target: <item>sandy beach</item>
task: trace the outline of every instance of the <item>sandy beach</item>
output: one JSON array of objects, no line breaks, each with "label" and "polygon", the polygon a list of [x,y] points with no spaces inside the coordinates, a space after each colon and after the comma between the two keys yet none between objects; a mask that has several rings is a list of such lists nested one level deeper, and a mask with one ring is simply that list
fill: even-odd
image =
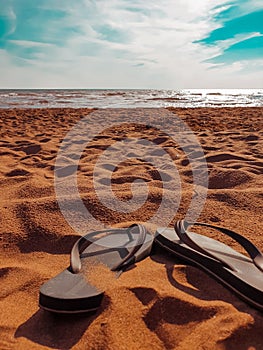
[{"label": "sandy beach", "polygon": [[[54,186],[54,167],[59,146],[69,130],[83,117],[93,113],[92,109],[38,109],[1,109],[0,166],[0,216],[1,220],[0,237],[0,276],[1,280],[0,301],[0,349],[114,349],[243,350],[263,350],[263,314],[247,304],[198,268],[188,265],[159,250],[124,273],[116,280],[110,275],[100,277],[105,281],[106,290],[104,300],[98,312],[93,315],[72,316],[53,315],[38,308],[39,286],[68,266],[70,250],[77,238],[77,234],[64,218],[58,206]],[[180,117],[191,129],[199,141],[205,154],[209,175],[209,187],[205,204],[198,220],[233,229],[248,238],[263,251],[263,200],[262,191],[263,153],[263,107],[245,108],[168,108],[169,112]],[[113,227],[126,227],[135,222],[147,222],[158,208],[162,194],[162,180],[154,165],[146,163],[136,155],[118,166],[111,175],[111,167],[105,167],[102,180],[111,177],[113,191],[120,200],[127,201],[132,197],[131,184],[137,177],[148,184],[149,196],[142,208],[131,213],[117,213],[102,205],[93,187],[93,170],[98,156],[116,141],[121,141],[124,136],[145,138],[161,147],[168,153],[178,170],[182,184],[182,198],[178,209],[171,221],[183,219],[193,193],[191,168],[182,150],[165,135],[150,127],[151,120],[145,120],[145,127],[124,125],[119,128],[108,128],[92,141],[80,161],[78,169],[78,183],[83,199],[96,219]],[[227,237],[218,234],[213,237],[243,253],[239,245]],[[172,175],[168,168],[164,175],[168,182]],[[105,121],[105,112],[101,111],[101,123]],[[110,116],[114,121],[114,113]]]}]

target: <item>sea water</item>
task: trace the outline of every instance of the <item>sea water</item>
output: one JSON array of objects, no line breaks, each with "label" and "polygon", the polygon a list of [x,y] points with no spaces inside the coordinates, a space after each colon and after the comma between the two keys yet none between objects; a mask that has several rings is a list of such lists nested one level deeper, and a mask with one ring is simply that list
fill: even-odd
[{"label": "sea water", "polygon": [[119,90],[105,89],[60,89],[8,90],[1,89],[0,92],[0,108],[41,108],[45,107],[50,108],[64,107],[79,108],[116,108],[157,107],[166,107],[170,106],[187,108],[204,107],[254,107],[263,106],[263,89],[206,89],[162,90],[137,90],[123,89]]}]

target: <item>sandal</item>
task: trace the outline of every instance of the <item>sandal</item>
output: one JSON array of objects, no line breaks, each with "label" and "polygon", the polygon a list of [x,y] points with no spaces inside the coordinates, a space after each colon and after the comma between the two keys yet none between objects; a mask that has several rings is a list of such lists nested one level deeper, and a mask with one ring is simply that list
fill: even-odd
[{"label": "sandal", "polygon": [[[90,283],[83,272],[87,272],[88,277],[88,271],[85,271],[87,266],[94,266],[94,258],[104,265],[108,267],[111,271],[115,271],[118,276],[137,261],[141,260],[149,255],[152,247],[153,237],[150,233],[148,233],[145,227],[139,224],[135,224],[128,228],[112,229],[108,229],[92,232],[78,239],[72,248],[69,267],[53,278],[42,285],[40,289],[39,302],[39,306],[46,310],[58,313],[77,313],[94,311],[98,309],[103,298],[103,292]],[[85,268],[82,266],[85,261]]]},{"label": "sandal", "polygon": [[[175,223],[175,229],[165,228],[159,228],[156,232],[154,240],[155,244],[163,248],[171,253],[175,256],[180,258],[199,267],[216,279],[229,288],[246,301],[258,309],[263,310],[263,256],[259,249],[245,237],[233,231],[220,227],[204,223],[192,223],[182,220]],[[188,226],[193,225],[209,227],[229,236],[238,242],[248,253],[248,257],[234,250],[228,246],[212,238],[188,231]]]}]

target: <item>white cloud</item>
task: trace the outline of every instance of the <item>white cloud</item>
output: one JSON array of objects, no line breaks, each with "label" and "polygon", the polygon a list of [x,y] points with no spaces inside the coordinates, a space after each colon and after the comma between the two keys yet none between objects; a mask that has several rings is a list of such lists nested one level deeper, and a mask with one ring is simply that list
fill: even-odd
[{"label": "white cloud", "polygon": [[[244,72],[244,65],[231,65],[214,69],[209,69],[212,65],[204,62],[207,58],[218,55],[224,46],[211,48],[205,48],[193,42],[204,37],[212,30],[220,25],[213,20],[214,6],[227,6],[227,0],[192,0],[146,1],[104,0],[93,1],[89,0],[84,0],[76,2],[63,2],[63,8],[67,13],[67,22],[63,25],[78,27],[78,34],[71,35],[67,34],[64,47],[49,44],[43,45],[40,53],[20,67],[14,61],[10,54],[3,51],[0,55],[0,70],[1,78],[0,87],[40,87],[132,88],[213,88],[262,87],[263,73]],[[25,39],[15,44],[28,47],[40,44]],[[103,35],[103,28],[110,28],[114,31],[107,36]],[[119,34],[121,39],[111,41],[109,37]],[[252,1],[254,5],[258,7],[259,1]],[[49,33],[53,31],[50,27]]]},{"label": "white cloud", "polygon": [[25,48],[39,47],[44,48],[51,48],[55,46],[56,45],[52,44],[40,42],[25,40],[9,40],[9,43],[24,47]]}]

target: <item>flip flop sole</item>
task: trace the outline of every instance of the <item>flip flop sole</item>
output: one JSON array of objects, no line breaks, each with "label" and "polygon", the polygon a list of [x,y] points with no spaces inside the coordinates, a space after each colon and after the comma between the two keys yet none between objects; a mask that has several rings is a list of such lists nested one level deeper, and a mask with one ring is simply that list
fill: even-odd
[{"label": "flip flop sole", "polygon": [[173,229],[159,228],[156,233],[154,241],[156,245],[160,246],[171,254],[188,262],[200,268],[226,286],[250,304],[263,311],[263,280],[261,272],[256,268],[251,259],[240,253],[234,250],[225,244],[206,236],[191,232],[189,234],[193,240],[217,257],[224,261],[233,268],[232,269],[225,267],[219,262],[201,253],[196,251],[185,244],[181,241]]},{"label": "flip flop sole", "polygon": [[[132,243],[127,243],[127,236],[124,234],[115,234],[114,237],[107,236],[100,239],[93,243],[84,250],[81,255],[81,261],[84,266],[82,271],[78,273],[73,273],[69,267],[42,285],[40,289],[39,298],[39,306],[45,310],[60,313],[80,313],[96,311],[100,306],[103,298],[104,292],[95,286],[89,281],[88,272],[89,265],[95,271],[97,263],[110,269],[117,264],[124,257],[128,254],[132,247]],[[135,253],[134,257],[129,266],[133,263],[141,260],[150,255],[153,241],[153,236],[147,233],[145,241],[142,247]],[[99,268],[97,273],[102,273],[101,279],[103,284],[103,274]],[[112,278],[115,278],[113,272]]]}]

